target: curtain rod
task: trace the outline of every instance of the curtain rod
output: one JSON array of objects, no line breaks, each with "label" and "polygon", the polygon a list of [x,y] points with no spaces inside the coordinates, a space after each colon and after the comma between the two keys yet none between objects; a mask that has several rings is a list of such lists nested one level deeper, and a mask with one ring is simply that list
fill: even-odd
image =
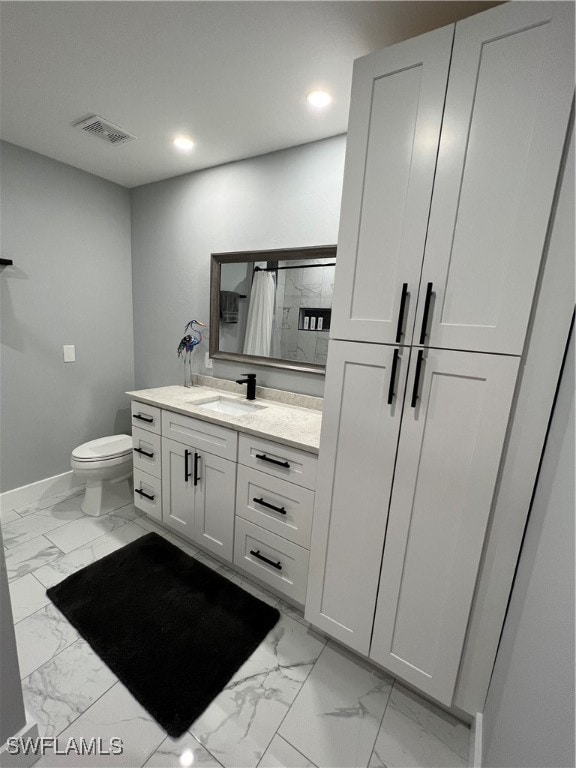
[{"label": "curtain rod", "polygon": [[279,270],[296,269],[308,268],[321,267],[326,267],[335,266],[335,263],[331,263],[327,264],[322,264],[300,265],[288,266],[267,268],[263,268],[256,266],[253,271],[265,271],[274,272]]}]

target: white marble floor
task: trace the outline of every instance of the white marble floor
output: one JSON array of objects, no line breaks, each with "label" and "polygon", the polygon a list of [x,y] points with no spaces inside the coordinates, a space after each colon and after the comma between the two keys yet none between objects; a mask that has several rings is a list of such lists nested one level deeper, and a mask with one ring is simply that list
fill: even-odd
[{"label": "white marble floor", "polygon": [[[310,629],[301,613],[278,598],[162,529],[129,505],[99,519],[82,515],[79,495],[69,491],[23,508],[2,510],[2,527],[25,702],[30,714],[39,724],[41,735],[58,736],[62,745],[71,737],[122,738],[124,753],[119,756],[44,756],[36,765],[70,768],[87,765],[111,768],[171,768],[186,764],[230,768],[331,768],[415,766],[419,768],[467,765],[470,729],[378,670]],[[173,741],[149,716],[45,596],[45,590],[77,570],[153,530],[280,610],[282,619],[215,700],[182,738]]]}]

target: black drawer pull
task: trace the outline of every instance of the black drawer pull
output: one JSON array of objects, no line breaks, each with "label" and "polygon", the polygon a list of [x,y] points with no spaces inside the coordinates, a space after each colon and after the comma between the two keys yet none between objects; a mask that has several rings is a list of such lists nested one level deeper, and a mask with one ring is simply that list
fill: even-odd
[{"label": "black drawer pull", "polygon": [[267,462],[287,468],[290,468],[290,463],[287,461],[280,461],[269,457],[264,454],[256,454],[256,458]]},{"label": "black drawer pull", "polygon": [[282,566],[280,561],[276,562],[276,563],[265,557],[265,556],[261,555],[259,550],[255,551],[250,549],[250,554],[259,559],[265,562],[271,566],[278,570],[282,570]]},{"label": "black drawer pull", "polygon": [[184,459],[185,482],[189,481],[188,480],[191,476],[191,472],[189,468],[189,456],[190,458],[192,452],[187,449],[185,450]]},{"label": "black drawer pull", "polygon": [[149,417],[138,414],[133,414],[133,418],[136,419],[146,422],[151,423],[154,421],[154,417]]},{"label": "black drawer pull", "polygon": [[147,457],[151,458],[155,457],[153,452],[148,452],[140,448],[133,448],[134,451],[138,453]]},{"label": "black drawer pull", "polygon": [[140,489],[136,489],[135,487],[134,492],[154,502],[155,496],[156,495],[152,495],[148,494],[142,490]]},{"label": "black drawer pull", "polygon": [[400,304],[399,313],[396,336],[396,343],[400,343],[402,335],[404,335],[403,330],[403,325],[406,302],[407,297],[408,293],[408,284],[403,282]]},{"label": "black drawer pull", "polygon": [[392,363],[390,379],[387,404],[392,404],[395,394],[395,386],[396,374],[397,366],[399,358],[399,350],[395,348],[393,355],[393,361]]},{"label": "black drawer pull", "polygon": [[427,335],[428,316],[429,314],[431,301],[433,293],[433,283],[429,282],[427,285],[423,315],[421,332],[420,337],[420,345],[424,344]]},{"label": "black drawer pull", "polygon": [[267,502],[262,498],[253,498],[253,502],[259,503],[258,504],[279,513],[286,515],[287,513],[284,507],[281,508]]},{"label": "black drawer pull", "polygon": [[419,382],[421,371],[422,364],[423,360],[423,350],[419,350],[418,352],[415,375],[412,395],[411,402],[411,407],[415,409],[419,396],[418,392],[419,390]]},{"label": "black drawer pull", "polygon": [[197,486],[198,483],[201,478],[200,477],[198,473],[198,463],[201,457],[201,455],[200,454],[195,452],[194,457],[194,486]]}]

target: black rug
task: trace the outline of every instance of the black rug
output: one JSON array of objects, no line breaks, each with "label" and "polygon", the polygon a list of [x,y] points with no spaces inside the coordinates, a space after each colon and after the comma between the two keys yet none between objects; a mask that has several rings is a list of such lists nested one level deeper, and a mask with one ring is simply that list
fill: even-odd
[{"label": "black rug", "polygon": [[181,736],[214,699],[278,621],[279,612],[188,555],[155,533],[149,533],[67,578],[46,592],[50,599],[154,719],[173,737]]}]

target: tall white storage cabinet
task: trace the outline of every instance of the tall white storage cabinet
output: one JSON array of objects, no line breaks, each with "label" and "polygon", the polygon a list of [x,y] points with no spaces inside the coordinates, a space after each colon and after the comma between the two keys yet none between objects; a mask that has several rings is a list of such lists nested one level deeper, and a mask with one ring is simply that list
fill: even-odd
[{"label": "tall white storage cabinet", "polygon": [[568,3],[510,3],[358,60],[355,65],[341,219],[306,612],[313,624],[445,704],[452,703],[519,370],[567,132],[573,96],[573,10]]}]

